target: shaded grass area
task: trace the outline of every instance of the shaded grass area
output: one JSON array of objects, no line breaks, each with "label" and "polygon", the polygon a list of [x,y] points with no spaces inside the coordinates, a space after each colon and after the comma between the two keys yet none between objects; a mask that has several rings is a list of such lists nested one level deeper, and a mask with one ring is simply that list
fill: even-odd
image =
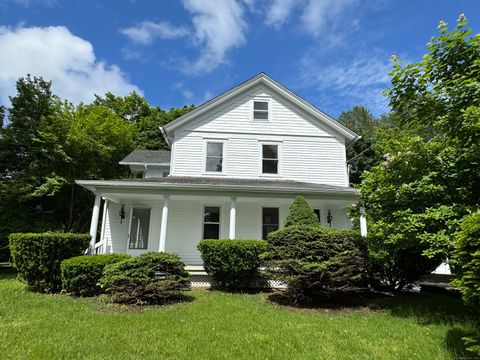
[{"label": "shaded grass area", "polygon": [[256,293],[250,294],[234,294],[216,291],[192,290],[193,301],[168,306],[136,309],[106,305],[95,299],[77,299],[64,295],[42,295],[28,292],[23,284],[15,279],[15,275],[2,269],[0,273],[0,352],[2,359],[210,359],[454,359],[460,357],[475,358],[464,350],[461,337],[475,328],[475,317],[457,298],[440,295],[405,294],[398,297],[357,295],[344,303],[335,302],[314,304],[307,309],[292,308],[270,301],[275,294]]}]

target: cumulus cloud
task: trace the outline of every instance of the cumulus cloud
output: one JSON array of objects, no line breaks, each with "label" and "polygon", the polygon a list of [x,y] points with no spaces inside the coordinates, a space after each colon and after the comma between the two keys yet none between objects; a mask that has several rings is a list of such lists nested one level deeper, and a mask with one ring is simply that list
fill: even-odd
[{"label": "cumulus cloud", "polygon": [[272,0],[270,4],[267,8],[266,17],[265,23],[268,25],[278,29],[287,21],[293,8],[297,4],[295,0]]},{"label": "cumulus cloud", "polygon": [[149,45],[156,39],[174,39],[179,38],[185,36],[189,33],[187,29],[183,27],[176,27],[167,22],[161,22],[143,21],[135,26],[127,28],[121,30],[121,33],[128,37],[132,42],[137,43],[143,45]]},{"label": "cumulus cloud", "polygon": [[0,86],[0,102],[8,104],[8,95],[15,95],[15,83],[18,78],[29,74],[40,76],[52,81],[52,88],[55,93],[75,103],[82,101],[88,102],[94,99],[94,94],[104,94],[107,90],[119,95],[124,95],[132,91],[143,92],[129,81],[117,65],[108,65],[105,61],[96,58],[92,44],[85,40],[72,34],[66,27],[56,26],[54,27],[20,27],[16,28],[0,27]]}]

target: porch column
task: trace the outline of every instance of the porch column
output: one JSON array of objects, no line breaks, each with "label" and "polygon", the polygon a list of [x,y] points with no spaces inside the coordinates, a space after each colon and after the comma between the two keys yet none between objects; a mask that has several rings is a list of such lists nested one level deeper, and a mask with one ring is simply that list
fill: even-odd
[{"label": "porch column", "polygon": [[229,239],[235,239],[236,235],[236,198],[231,196],[230,201],[230,218],[229,235]]},{"label": "porch column", "polygon": [[360,210],[360,230],[361,236],[367,236],[367,224],[365,214],[365,209],[362,207]]},{"label": "porch column", "polygon": [[88,253],[90,254],[94,254],[95,250],[95,246],[97,234],[98,224],[100,209],[101,200],[101,196],[97,194],[95,197],[94,205],[92,215],[91,221],[90,232],[91,239],[89,248]]},{"label": "porch column", "polygon": [[169,196],[170,195],[164,195],[161,223],[160,233],[159,250],[161,252],[165,252],[166,244],[167,225],[168,221]]}]

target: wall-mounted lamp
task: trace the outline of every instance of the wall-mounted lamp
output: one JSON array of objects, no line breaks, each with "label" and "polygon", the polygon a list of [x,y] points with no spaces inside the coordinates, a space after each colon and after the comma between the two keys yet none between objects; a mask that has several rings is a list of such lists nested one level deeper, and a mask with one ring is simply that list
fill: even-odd
[{"label": "wall-mounted lamp", "polygon": [[124,220],[126,216],[125,209],[125,205],[121,205],[120,211],[119,212],[120,222],[121,224],[123,220]]},{"label": "wall-mounted lamp", "polygon": [[331,228],[332,225],[332,215],[330,210],[328,210],[327,218],[327,222]]}]

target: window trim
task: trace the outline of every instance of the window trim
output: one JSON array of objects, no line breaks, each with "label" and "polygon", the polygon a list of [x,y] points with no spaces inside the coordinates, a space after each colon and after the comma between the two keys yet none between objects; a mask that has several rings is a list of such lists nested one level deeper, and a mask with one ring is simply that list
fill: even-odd
[{"label": "window trim", "polygon": [[[150,235],[152,220],[152,209],[151,207],[143,206],[135,206],[131,205],[130,207],[129,205],[129,220],[127,238],[126,251],[145,251],[149,250],[150,240]],[[146,209],[150,210],[149,225],[148,235],[147,242],[147,247],[145,248],[130,248],[130,241],[132,222],[133,215],[133,211],[134,207],[136,209]]]},{"label": "window trim", "polygon": [[278,221],[277,226],[278,226],[277,230],[280,229],[281,225],[280,214],[280,207],[278,206],[262,206],[261,209],[261,239],[264,239],[264,226],[267,225],[275,225],[273,224],[265,224],[264,221],[264,209],[277,209],[278,213]]},{"label": "window trim", "polygon": [[220,205],[206,205],[204,204],[202,208],[201,221],[202,231],[202,235],[201,239],[204,240],[205,238],[205,224],[217,224],[217,222],[209,222],[205,223],[205,208],[207,207],[211,207],[218,208],[219,210],[219,222],[218,220],[219,232],[218,239],[221,239],[222,221],[222,206]]},{"label": "window trim", "polygon": [[[259,172],[259,176],[262,177],[278,177],[282,176],[282,169],[281,165],[282,163],[282,159],[281,142],[277,141],[260,141],[260,147]],[[277,146],[277,173],[264,173],[263,170],[263,159],[264,161],[263,152],[263,146],[265,145],[273,145]],[[271,159],[269,160],[273,160],[275,159]]]},{"label": "window trim", "polygon": [[[226,142],[225,140],[217,139],[204,139],[204,154],[203,158],[204,163],[203,168],[204,174],[208,174],[210,175],[214,174],[219,175],[224,175],[225,173],[226,157]],[[218,143],[222,144],[222,171],[211,171],[207,170],[207,161],[208,147],[208,143]]]},{"label": "window trim", "polygon": [[[250,107],[250,120],[253,122],[267,122],[271,120],[271,103],[270,98],[262,97],[257,97],[252,99]],[[264,102],[268,104],[267,117],[267,119],[255,119],[254,114],[255,110],[254,107],[254,103],[256,102]],[[263,112],[265,112],[264,109]]]}]

